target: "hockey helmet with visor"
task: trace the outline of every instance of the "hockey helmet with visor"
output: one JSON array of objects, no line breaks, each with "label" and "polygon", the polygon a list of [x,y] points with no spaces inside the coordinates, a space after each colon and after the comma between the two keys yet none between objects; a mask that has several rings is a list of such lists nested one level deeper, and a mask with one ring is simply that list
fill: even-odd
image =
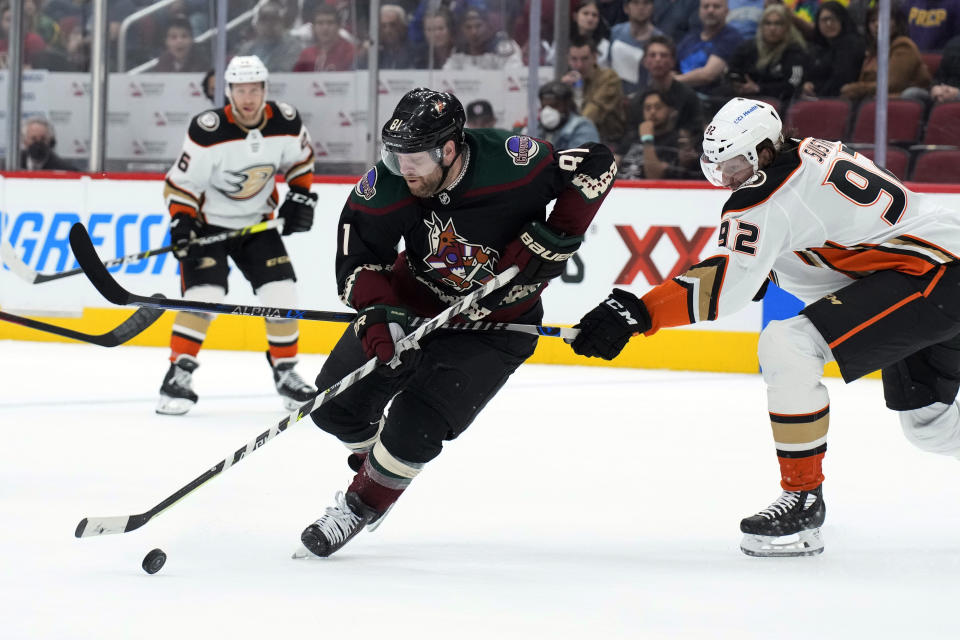
[{"label": "hockey helmet with visor", "polygon": [[738,97],[727,102],[716,114],[704,132],[701,168],[706,178],[714,185],[736,189],[759,171],[759,155],[756,147],[768,139],[777,149],[782,141],[782,124],[779,116],[771,106],[762,102]]},{"label": "hockey helmet with visor", "polygon": [[387,168],[393,173],[400,176],[419,177],[430,175],[439,165],[445,175],[450,166],[443,166],[443,149],[447,141],[453,140],[458,155],[464,142],[463,130],[466,119],[466,114],[460,101],[450,93],[418,88],[403,95],[391,117],[382,128],[381,137],[383,142],[381,157]]}]

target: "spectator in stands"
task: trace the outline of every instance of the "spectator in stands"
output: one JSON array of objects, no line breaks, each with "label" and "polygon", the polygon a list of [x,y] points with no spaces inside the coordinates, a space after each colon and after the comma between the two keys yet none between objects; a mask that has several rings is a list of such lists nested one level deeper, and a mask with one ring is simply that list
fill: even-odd
[{"label": "spectator in stands", "polygon": [[[603,66],[610,66],[609,57],[611,29],[601,15],[599,0],[586,0],[580,4],[573,14],[569,32],[571,37],[578,37],[584,39],[590,38],[597,41],[598,49],[598,65]],[[555,56],[553,49],[548,61],[552,63]]]},{"label": "spectator in stands", "polygon": [[303,48],[300,42],[286,31],[283,8],[277,3],[270,1],[261,6],[256,16],[255,27],[256,37],[239,48],[237,55],[257,55],[270,72],[285,72],[292,71]]},{"label": "spectator in stands", "polygon": [[572,90],[569,85],[559,81],[551,81],[538,88],[538,95],[541,106],[538,119],[542,137],[551,143],[557,149],[566,149],[578,147],[586,143],[600,141],[600,135],[594,123],[578,113]]},{"label": "spectator in stands", "polygon": [[654,5],[653,22],[662,32],[670,37],[675,43],[679,43],[690,33],[699,33],[702,27],[699,15],[699,0],[655,0]]},{"label": "spectator in stands", "polygon": [[28,119],[23,123],[21,131],[21,144],[22,152],[20,160],[20,167],[31,171],[48,170],[78,171],[74,165],[58,156],[54,150],[56,143],[55,134],[52,123],[42,117],[36,116]]},{"label": "spectator in stands", "polygon": [[[391,4],[382,4],[380,8],[379,42],[378,63],[380,69],[411,69],[417,66],[416,53],[406,38],[408,30],[406,13],[401,5]],[[360,68],[368,68],[368,58],[365,54]]]},{"label": "spectator in stands", "polygon": [[618,178],[675,179],[687,179],[696,178],[700,171],[698,159],[699,155],[695,150],[690,132],[678,130],[676,126],[676,112],[667,102],[661,91],[654,89],[649,89],[640,96],[644,118],[639,127],[639,142],[633,144],[622,157],[618,159]]},{"label": "spectator in stands", "polygon": [[624,0],[599,0],[597,6],[602,20],[611,27],[627,20],[627,16],[624,9]]},{"label": "spectator in stands", "polygon": [[[25,68],[33,68],[34,57],[46,49],[46,44],[41,36],[28,30],[26,22],[26,14],[23,14],[23,34],[22,63]],[[9,32],[11,21],[10,3],[7,1],[0,3],[0,69],[6,69],[8,65],[7,61]]]},{"label": "spectator in stands", "polygon": [[495,128],[497,121],[491,103],[483,99],[470,102],[465,108],[466,114],[466,122],[465,126],[468,128]]},{"label": "spectator in stands", "polygon": [[756,37],[763,10],[768,0],[728,0],[728,12],[726,23],[736,29],[743,39],[752,39]]},{"label": "spectator in stands", "polygon": [[159,56],[158,63],[150,70],[157,72],[198,72],[207,70],[211,65],[210,57],[203,47],[194,46],[194,41],[191,23],[185,15],[179,15],[172,18],[167,25],[165,44],[165,51]]},{"label": "spectator in stands", "polygon": [[521,47],[502,32],[496,32],[491,24],[489,12],[470,9],[465,12],[461,28],[462,44],[456,48],[443,67],[446,70],[481,69],[492,70],[508,68],[518,69],[523,67]]},{"label": "spectator in stands", "polygon": [[666,35],[658,35],[650,38],[647,44],[643,64],[648,73],[649,83],[641,92],[631,98],[626,109],[626,132],[622,144],[617,147],[621,154],[626,153],[630,146],[639,140],[639,126],[645,119],[643,109],[643,94],[648,89],[656,89],[662,98],[676,113],[676,127],[692,133],[698,138],[704,127],[704,118],[702,104],[695,91],[686,85],[675,80],[676,47],[672,40]]},{"label": "spectator in stands", "polygon": [[902,12],[906,15],[908,24],[907,34],[921,51],[939,51],[943,49],[949,40],[960,33],[960,0],[903,0],[899,5]]},{"label": "spectator in stands", "polygon": [[775,3],[768,6],[763,10],[760,24],[754,38],[739,45],[730,60],[728,77],[731,83],[731,91],[734,96],[749,97],[767,96],[777,98],[784,105],[793,98],[802,83],[808,60],[805,41],[792,22],[789,11],[784,5]]},{"label": "spectator in stands", "polygon": [[960,34],[949,41],[943,51],[941,61],[933,78],[930,90],[914,87],[910,87],[903,92],[902,97],[921,100],[929,104],[933,104],[960,100]]},{"label": "spectator in stands", "polygon": [[[928,88],[931,80],[930,74],[915,43],[906,34],[906,22],[902,13],[892,8],[890,24],[890,49],[889,58],[888,89],[890,96],[898,96],[909,87]],[[858,80],[842,86],[839,95],[850,100],[858,100],[874,96],[877,89],[877,49],[878,9],[875,5],[867,11],[867,51]]]},{"label": "spectator in stands", "polygon": [[453,16],[448,9],[442,7],[434,11],[429,12],[424,16],[423,23],[425,43],[421,50],[417,67],[427,69],[441,69],[454,51],[454,33]]},{"label": "spectator in stands", "polygon": [[646,44],[651,36],[663,33],[651,23],[654,7],[654,0],[625,0],[623,6],[628,17],[627,21],[613,26],[611,30],[610,66],[620,77],[623,83],[624,94],[631,94],[647,84],[646,70],[641,64]]},{"label": "spectator in stands", "polygon": [[584,117],[593,122],[600,134],[599,142],[612,145],[619,141],[624,131],[623,100],[623,88],[620,78],[613,69],[597,66],[597,43],[593,40],[578,40],[570,40],[570,48],[567,54],[567,64],[570,69],[560,80],[572,87],[574,100]]},{"label": "spectator in stands", "polygon": [[[807,40],[812,38],[815,29],[814,18],[821,0],[766,0],[766,4],[783,4],[789,11],[793,24]],[[852,1],[857,2],[861,0],[843,0],[843,5],[849,5]]]},{"label": "spectator in stands", "polygon": [[841,3],[832,1],[822,3],[817,11],[816,25],[810,49],[810,62],[802,89],[803,95],[809,98],[838,96],[843,85],[856,80],[863,65],[863,57],[866,53],[866,46],[847,10]]},{"label": "spectator in stands", "polygon": [[60,27],[58,23],[43,12],[43,0],[24,0],[22,9],[24,14],[25,28],[29,31],[35,33],[41,37],[48,47],[62,48],[62,44],[59,39],[60,35]]},{"label": "spectator in stands", "polygon": [[725,71],[729,60],[741,40],[739,33],[725,23],[728,10],[726,0],[700,0],[699,15],[703,29],[698,33],[689,33],[677,46],[678,66],[680,73],[675,79],[695,89],[701,96],[708,97],[720,89]]},{"label": "spectator in stands", "polygon": [[215,96],[216,88],[216,84],[215,69],[209,69],[205,74],[201,82],[201,88],[205,97],[215,106],[220,106]]},{"label": "spectator in stands", "polygon": [[408,25],[408,42],[415,44],[422,44],[426,42],[424,23],[426,14],[441,9],[446,9],[451,12],[453,26],[462,22],[463,14],[470,9],[487,10],[488,0],[419,0],[418,4],[409,16]]},{"label": "spectator in stands", "polygon": [[294,66],[293,71],[300,72],[323,71],[347,71],[355,68],[355,46],[339,35],[339,26],[337,20],[336,8],[326,4],[316,6],[312,22],[313,45],[303,50]]}]

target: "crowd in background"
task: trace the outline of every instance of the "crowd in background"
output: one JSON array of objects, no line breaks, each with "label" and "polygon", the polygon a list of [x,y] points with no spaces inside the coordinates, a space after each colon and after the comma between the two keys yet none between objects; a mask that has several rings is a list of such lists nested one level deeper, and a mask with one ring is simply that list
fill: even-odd
[{"label": "crowd in background", "polygon": [[[784,113],[792,101],[837,97],[857,102],[876,94],[878,8],[869,0],[571,0],[570,39],[565,72],[542,88],[539,133],[557,144],[573,146],[591,137],[609,145],[618,157],[622,176],[637,178],[699,178],[699,139],[705,121],[731,96],[767,99]],[[380,69],[494,70],[524,67],[529,61],[529,0],[396,0],[381,4],[378,59]],[[258,55],[271,72],[352,71],[369,66],[368,3],[361,0],[276,0],[261,4],[250,22],[229,34],[228,55]],[[893,0],[889,54],[889,93],[925,102],[927,106],[960,99],[960,0]],[[214,25],[211,0],[179,0],[133,24],[124,42],[125,70],[137,67],[144,72],[207,72],[212,66],[212,37],[198,43],[197,37]],[[89,0],[23,0],[24,66],[55,71],[87,71],[90,65],[91,4]],[[155,3],[145,0],[109,0],[108,5],[110,68],[117,70],[120,25],[130,14]],[[540,61],[553,65],[553,0],[542,0]],[[0,65],[5,67],[10,16],[9,2],[1,2]],[[256,0],[229,0],[228,20],[256,7]],[[934,74],[927,65],[931,53],[939,54]],[[518,130],[529,128],[524,122],[497,125]],[[492,114],[494,107],[485,102],[475,108]]]}]

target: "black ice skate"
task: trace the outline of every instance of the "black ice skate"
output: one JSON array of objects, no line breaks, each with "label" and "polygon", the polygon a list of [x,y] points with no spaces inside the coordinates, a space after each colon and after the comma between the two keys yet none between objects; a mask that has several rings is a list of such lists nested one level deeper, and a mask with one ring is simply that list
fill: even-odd
[{"label": "black ice skate", "polygon": [[[301,541],[306,550],[317,557],[327,557],[342,547],[368,524],[383,517],[362,502],[354,492],[337,492],[335,497],[336,505],[327,508],[323,516],[305,529],[301,535]],[[295,552],[293,558],[304,558],[303,552]]]},{"label": "black ice skate", "polygon": [[187,413],[197,401],[198,397],[192,388],[192,373],[198,368],[199,364],[196,358],[182,353],[170,366],[164,378],[160,391],[160,398],[156,408],[156,413],[167,415],[182,415]]},{"label": "black ice skate", "polygon": [[269,351],[267,357],[273,371],[273,377],[277,391],[282,398],[285,409],[289,411],[293,411],[316,395],[317,389],[305,382],[294,369],[296,363],[290,362],[283,363],[273,366]]},{"label": "black ice skate", "polygon": [[824,546],[821,536],[820,529],[825,519],[825,506],[821,485],[810,491],[784,491],[775,502],[755,515],[742,520],[740,527],[744,535],[741,545],[741,550],[748,555],[760,557],[780,557],[816,555],[822,552]]}]

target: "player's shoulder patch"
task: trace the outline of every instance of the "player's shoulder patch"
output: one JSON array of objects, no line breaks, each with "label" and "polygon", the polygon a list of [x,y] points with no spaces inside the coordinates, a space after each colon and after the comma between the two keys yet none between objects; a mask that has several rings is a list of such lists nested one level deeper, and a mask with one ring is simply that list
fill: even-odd
[{"label": "player's shoulder patch", "polygon": [[376,186],[378,174],[377,166],[375,165],[367,170],[361,177],[355,187],[355,194],[367,202],[376,195]]},{"label": "player's shoulder patch", "polygon": [[287,103],[283,102],[278,102],[277,105],[279,111],[282,116],[288,120],[294,120],[297,116],[297,110],[291,105]]},{"label": "player's shoulder patch", "polygon": [[188,129],[188,136],[196,144],[202,146],[211,146],[223,142],[242,137],[242,132],[237,126],[230,124],[227,120],[223,109],[204,111],[193,118]]},{"label": "player's shoulder patch", "polygon": [[504,147],[508,156],[512,159],[513,164],[519,166],[527,166],[538,154],[540,150],[540,143],[535,139],[526,135],[512,135],[504,140]]},{"label": "player's shoulder patch", "polygon": [[196,121],[198,126],[205,131],[214,131],[220,126],[220,116],[214,111],[206,111],[198,116]]},{"label": "player's shoulder patch", "polygon": [[795,173],[801,166],[801,160],[797,148],[793,147],[782,152],[770,166],[758,172],[732,193],[723,206],[722,213],[739,212],[755,207],[765,202],[779,190]]},{"label": "player's shoulder patch", "polygon": [[268,105],[270,108],[271,116],[262,131],[264,137],[290,135],[295,136],[299,136],[302,125],[301,119],[296,109],[287,103],[268,101]]}]

